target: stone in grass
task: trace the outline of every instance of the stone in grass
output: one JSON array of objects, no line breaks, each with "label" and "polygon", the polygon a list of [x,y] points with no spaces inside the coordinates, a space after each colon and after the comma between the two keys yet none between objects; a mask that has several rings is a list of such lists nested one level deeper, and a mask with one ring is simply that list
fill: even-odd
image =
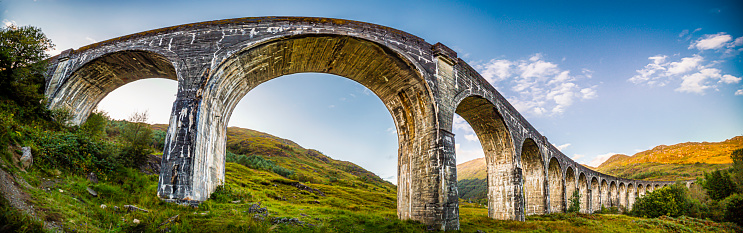
[{"label": "stone in grass", "polygon": [[91,182],[95,184],[97,184],[99,181],[96,174],[92,172],[88,174],[87,179]]},{"label": "stone in grass", "polygon": [[24,170],[30,168],[33,163],[33,158],[30,147],[22,147],[22,157],[20,158],[21,162],[21,164]]},{"label": "stone in grass", "polygon": [[105,209],[107,206],[105,204],[101,204],[100,207],[101,209]]},{"label": "stone in grass", "polygon": [[136,219],[133,219],[132,223],[137,224],[141,223],[140,222],[140,220],[139,220],[135,218]]},{"label": "stone in grass", "polygon": [[134,211],[141,211],[146,213],[150,212],[148,210],[137,207],[133,205],[124,205],[124,209],[128,210],[127,211],[127,213]]},{"label": "stone in grass", "polygon": [[87,187],[87,189],[88,193],[94,197],[97,197],[98,195],[98,193],[90,187]]},{"label": "stone in grass", "polygon": [[161,223],[158,227],[162,232],[166,232],[170,231],[170,229],[171,225],[179,220],[179,214],[172,217]]}]

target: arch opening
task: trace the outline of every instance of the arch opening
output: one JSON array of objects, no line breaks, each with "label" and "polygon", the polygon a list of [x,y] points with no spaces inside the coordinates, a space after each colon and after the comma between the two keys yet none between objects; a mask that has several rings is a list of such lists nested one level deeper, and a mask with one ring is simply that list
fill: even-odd
[{"label": "arch opening", "polygon": [[590,192],[591,198],[591,208],[590,212],[595,212],[600,210],[601,206],[601,190],[599,182],[597,178],[593,177],[591,181],[591,194]]},{"label": "arch opening", "polygon": [[546,202],[544,186],[545,176],[545,168],[541,153],[538,146],[534,140],[530,139],[526,139],[523,144],[521,156],[523,171],[522,169],[524,183],[523,187],[525,210],[525,215],[543,214],[546,213]]},{"label": "arch opening", "polygon": [[601,195],[600,200],[601,205],[598,210],[600,210],[603,208],[607,208],[611,206],[611,202],[609,196],[610,196],[609,191],[609,187],[608,182],[604,179],[602,179],[601,184],[600,190]]},{"label": "arch opening", "polygon": [[626,208],[627,204],[627,189],[624,183],[623,182],[619,184],[619,188],[618,193],[619,194],[618,201],[618,206],[623,212]]},{"label": "arch opening", "polygon": [[[574,171],[572,167],[568,167],[566,170],[565,177],[565,182],[564,203],[566,203],[565,210],[566,212],[569,207],[570,203],[570,201],[569,200],[572,196],[574,192],[578,190],[575,171]],[[580,193],[579,191],[579,195],[581,195]],[[580,199],[579,197],[579,201],[581,201]]]},{"label": "arch opening", "polygon": [[487,173],[487,184],[488,214],[490,218],[508,220],[517,220],[516,212],[517,208],[514,203],[516,196],[514,182],[514,149],[510,133],[501,115],[493,103],[484,98],[477,96],[471,96],[463,99],[456,108],[455,113],[462,117],[472,128],[480,141],[485,157],[485,162]]},{"label": "arch opening", "polygon": [[589,188],[585,174],[582,171],[579,176],[577,187],[579,191],[580,197],[580,212],[583,213],[590,213],[590,208],[589,202],[590,198],[589,193]]},{"label": "arch opening", "polygon": [[550,203],[550,213],[565,212],[565,206],[564,201],[566,196],[564,187],[565,185],[563,180],[562,171],[559,163],[557,159],[553,157],[550,160],[548,168],[548,179]]},{"label": "arch opening", "polygon": [[618,190],[617,185],[615,181],[611,181],[609,187],[609,205],[605,206],[608,207],[618,207]]},{"label": "arch opening", "polygon": [[76,125],[83,123],[95,107],[110,93],[116,89],[127,84],[141,79],[158,78],[177,80],[177,74],[171,61],[164,56],[150,51],[132,50],[124,50],[103,55],[86,63],[76,70],[58,88],[55,83],[50,83],[47,90],[55,93],[45,93],[49,98],[49,109],[64,108],[69,110],[72,117],[69,123]]},{"label": "arch opening", "polygon": [[631,183],[630,182],[627,186],[627,196],[626,211],[631,211],[634,203],[636,199],[637,195],[637,190],[635,186]]}]

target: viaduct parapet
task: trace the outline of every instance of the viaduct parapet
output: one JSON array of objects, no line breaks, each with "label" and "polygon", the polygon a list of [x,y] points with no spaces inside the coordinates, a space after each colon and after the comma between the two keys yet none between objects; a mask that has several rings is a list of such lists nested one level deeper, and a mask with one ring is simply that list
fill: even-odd
[{"label": "viaduct parapet", "polygon": [[50,60],[46,83],[46,95],[51,109],[66,108],[73,114],[72,124],[81,124],[106,95],[118,87],[137,80],[149,78],[166,78],[178,81],[177,98],[173,104],[163,157],[157,194],[161,199],[181,203],[196,203],[206,200],[216,187],[224,183],[226,127],[234,107],[250,90],[264,82],[284,75],[306,72],[328,73],[351,79],[365,86],[380,98],[390,113],[396,126],[399,141],[397,212],[400,219],[419,220],[434,229],[450,230],[459,228],[459,214],[454,136],[452,126],[454,114],[460,115],[471,125],[478,137],[485,153],[488,177],[488,217],[499,219],[524,220],[527,215],[566,211],[568,197],[577,189],[581,195],[581,212],[591,213],[603,206],[631,207],[637,197],[672,182],[643,181],[618,178],[596,172],[580,165],[563,154],[543,136],[491,85],[452,50],[440,43],[432,45],[424,40],[402,31],[368,23],[337,19],[298,17],[257,17],[204,22],[163,28],[125,36],[65,51]]}]

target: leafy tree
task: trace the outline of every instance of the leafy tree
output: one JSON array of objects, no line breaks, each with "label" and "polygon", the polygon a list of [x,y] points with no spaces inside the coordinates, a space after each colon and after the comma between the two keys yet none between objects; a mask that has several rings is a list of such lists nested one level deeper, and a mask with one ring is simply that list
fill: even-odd
[{"label": "leafy tree", "polygon": [[154,130],[152,136],[152,146],[158,150],[161,151],[164,149],[164,144],[167,134],[167,132],[162,130]]},{"label": "leafy tree", "polygon": [[14,102],[21,107],[18,112],[20,119],[28,120],[37,118],[39,116],[48,116],[48,112],[42,103],[44,88],[44,74],[46,71],[46,63],[42,61],[48,57],[45,51],[53,49],[54,46],[48,38],[44,35],[40,29],[32,26],[25,26],[19,27],[12,25],[11,26],[0,29],[0,100],[9,100]]},{"label": "leafy tree", "polygon": [[709,174],[705,173],[705,181],[702,186],[707,190],[709,197],[714,200],[721,200],[729,196],[737,191],[735,185],[727,172],[717,170]]},{"label": "leafy tree", "polygon": [[572,213],[580,211],[580,200],[581,196],[578,190],[576,189],[571,196],[568,201],[569,202],[569,206],[567,210],[568,213]]},{"label": "leafy tree", "polygon": [[739,194],[729,196],[725,201],[727,203],[724,216],[725,221],[732,222],[738,224],[739,226],[743,226],[743,195]]},{"label": "leafy tree", "polygon": [[125,143],[123,150],[123,163],[135,167],[144,163],[147,157],[152,151],[150,146],[152,138],[152,130],[147,123],[148,118],[148,114],[146,111],[141,113],[136,112],[131,115],[127,123],[123,127],[121,131],[121,136]]},{"label": "leafy tree", "polygon": [[743,190],[743,147],[732,152],[731,157],[733,161],[733,173],[734,175],[733,180],[738,184],[739,190]]},{"label": "leafy tree", "polygon": [[105,130],[107,126],[110,119],[106,112],[96,111],[91,114],[88,118],[83,125],[80,126],[79,131],[82,135],[90,137],[95,139],[99,139],[105,136]]}]

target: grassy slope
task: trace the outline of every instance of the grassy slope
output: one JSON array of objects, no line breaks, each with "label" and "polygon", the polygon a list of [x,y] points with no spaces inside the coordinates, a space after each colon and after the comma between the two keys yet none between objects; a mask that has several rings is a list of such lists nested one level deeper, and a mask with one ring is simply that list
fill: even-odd
[{"label": "grassy slope", "polygon": [[[333,160],[319,153],[315,154],[291,142],[255,131],[239,129],[232,137],[242,136],[261,145],[250,150],[256,153],[260,151],[278,152],[264,157],[274,161],[279,165],[290,168],[316,181],[303,183],[323,193],[299,189],[293,185],[296,181],[283,177],[271,172],[253,169],[234,163],[227,163],[225,186],[213,194],[211,199],[203,203],[197,208],[186,207],[162,202],[155,196],[157,185],[157,175],[145,175],[134,169],[122,169],[118,171],[119,176],[110,177],[95,185],[83,177],[72,175],[53,176],[42,171],[34,171],[18,174],[35,187],[26,189],[34,199],[34,205],[40,219],[56,222],[66,231],[103,232],[159,231],[167,228],[174,232],[391,232],[426,232],[426,227],[420,223],[398,220],[396,213],[396,192],[391,184],[376,179],[360,178],[371,174],[352,163]],[[477,230],[488,232],[516,231],[537,232],[673,232],[672,229],[688,228],[693,232],[705,231],[730,232],[713,223],[681,219],[645,219],[614,215],[585,215],[563,214],[529,217],[527,222],[493,220],[487,217],[487,209],[474,204],[462,203],[460,207],[461,232],[473,232]],[[262,207],[267,207],[269,214],[266,221],[256,220],[256,214],[249,212],[252,203],[260,203]],[[271,221],[276,217],[298,218],[305,225],[275,224]],[[149,213],[118,211],[114,210],[113,206],[121,207],[125,205],[134,205],[149,210]],[[87,193],[88,186],[100,194],[96,198]],[[240,145],[243,140],[229,140],[228,145]],[[177,220],[169,224],[161,224],[177,214]],[[141,220],[140,224],[131,223],[135,219]],[[331,181],[330,174],[335,175],[336,181]],[[99,208],[103,203],[107,208]]]}]

